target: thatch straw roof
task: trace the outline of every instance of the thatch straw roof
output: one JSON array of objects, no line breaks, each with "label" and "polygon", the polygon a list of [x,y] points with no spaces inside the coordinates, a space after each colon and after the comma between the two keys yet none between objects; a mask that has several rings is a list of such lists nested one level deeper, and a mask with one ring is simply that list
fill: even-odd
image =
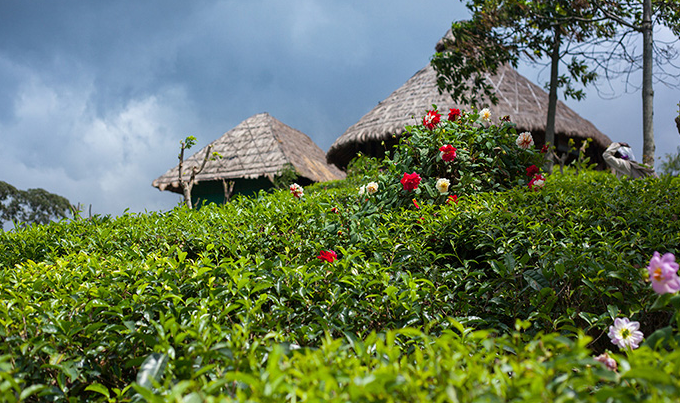
[{"label": "thatch straw roof", "polygon": [[[395,136],[402,134],[406,125],[418,124],[428,109],[435,104],[442,113],[447,112],[448,108],[471,109],[454,103],[448,93],[439,94],[436,72],[430,64],[413,75],[408,81],[350,127],[333,143],[327,154],[327,161],[343,168],[360,151],[375,148],[375,143],[388,142]],[[488,80],[493,84],[499,103],[489,107],[494,121],[503,116],[509,115],[512,122],[516,123],[518,131],[531,131],[538,145],[542,145],[544,140],[548,101],[548,95],[544,90],[521,75],[511,67],[503,65],[495,76],[488,76]],[[612,141],[598,130],[591,122],[581,117],[563,103],[558,101],[555,121],[556,143],[560,138],[571,137],[578,139],[593,138],[595,145],[604,150]],[[373,147],[367,147],[368,143],[373,143]]]},{"label": "thatch straw roof", "polygon": [[[345,174],[337,168],[326,163],[324,152],[305,134],[284,124],[267,113],[261,113],[248,118],[213,142],[186,159],[183,166],[185,172],[184,176],[188,181],[190,168],[201,163],[208,147],[212,144],[212,152],[219,152],[223,158],[207,162],[205,167],[196,177],[197,183],[208,181],[241,179],[239,178],[253,179],[264,176],[272,179],[287,163],[292,164],[299,176],[314,182],[323,182],[345,178]],[[169,190],[178,193],[182,192],[178,179],[178,166],[176,166],[152,182],[152,185],[160,190]]]}]

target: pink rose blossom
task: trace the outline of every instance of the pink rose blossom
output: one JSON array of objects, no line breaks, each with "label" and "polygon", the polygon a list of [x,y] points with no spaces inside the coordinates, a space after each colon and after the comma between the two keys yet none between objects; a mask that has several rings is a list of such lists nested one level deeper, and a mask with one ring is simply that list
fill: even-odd
[{"label": "pink rose blossom", "polygon": [[652,283],[652,287],[657,294],[674,293],[680,291],[680,278],[677,273],[679,266],[675,261],[675,256],[671,253],[666,253],[662,256],[657,252],[655,251],[647,268],[649,273],[650,279]]},{"label": "pink rose blossom", "polygon": [[623,350],[628,348],[635,349],[639,347],[639,343],[643,340],[644,336],[642,332],[639,329],[639,322],[635,321],[631,321],[627,318],[616,318],[613,325],[609,327],[609,331],[608,335],[614,345],[615,343],[619,348]]},{"label": "pink rose blossom", "polygon": [[608,369],[612,371],[616,371],[617,369],[617,362],[605,352],[605,353],[599,355],[594,358],[597,361],[601,362]]}]

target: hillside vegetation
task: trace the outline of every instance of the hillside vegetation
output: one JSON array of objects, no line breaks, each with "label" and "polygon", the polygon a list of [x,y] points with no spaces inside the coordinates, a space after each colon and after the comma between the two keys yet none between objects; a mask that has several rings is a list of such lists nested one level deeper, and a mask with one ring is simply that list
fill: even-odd
[{"label": "hillside vegetation", "polygon": [[[196,211],[181,207],[165,213],[129,214],[21,228],[0,234],[0,401],[353,401],[541,401],[676,401],[680,398],[679,293],[656,294],[646,271],[654,252],[677,254],[680,237],[680,180],[669,177],[622,181],[605,172],[569,170],[548,176],[530,166],[541,166],[543,155],[517,134],[509,120],[489,125],[483,111],[451,115],[447,121],[428,114],[422,124],[411,128],[388,160],[356,159],[344,181],[238,199],[224,206],[207,205]],[[607,335],[616,318],[637,321],[645,338],[639,348],[618,348]]]}]

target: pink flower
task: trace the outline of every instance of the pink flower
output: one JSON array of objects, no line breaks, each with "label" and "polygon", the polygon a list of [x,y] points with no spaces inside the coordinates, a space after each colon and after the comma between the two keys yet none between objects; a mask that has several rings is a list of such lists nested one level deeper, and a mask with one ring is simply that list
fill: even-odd
[{"label": "pink flower", "polygon": [[459,109],[451,108],[448,115],[448,120],[450,121],[454,121],[461,115],[461,111]]},{"label": "pink flower", "polygon": [[304,192],[303,187],[297,184],[298,183],[292,183],[289,188],[291,193],[294,197],[299,198],[301,198],[303,196]]},{"label": "pink flower", "polygon": [[449,204],[453,202],[453,203],[457,204],[458,202],[457,197],[458,199],[457,195],[451,195],[449,196],[448,197],[446,203]]},{"label": "pink flower", "polygon": [[528,186],[530,190],[537,191],[544,187],[545,183],[545,178],[540,174],[536,174],[531,180],[528,185]]},{"label": "pink flower", "polygon": [[616,371],[617,369],[617,362],[605,352],[605,353],[595,357],[594,360],[598,361],[605,365],[605,367],[612,371]]},{"label": "pink flower", "polygon": [[333,250],[330,250],[326,251],[320,251],[318,257],[317,255],[317,259],[325,261],[331,263],[337,260],[337,254]]},{"label": "pink flower", "polygon": [[451,161],[455,159],[457,155],[457,148],[456,148],[449,144],[447,144],[439,148],[441,159],[447,162]]},{"label": "pink flower", "polygon": [[400,182],[403,186],[403,189],[407,191],[411,191],[416,190],[421,180],[421,177],[416,173],[414,172],[411,174],[404,173],[404,175]]},{"label": "pink flower", "polygon": [[432,130],[433,130],[440,121],[441,115],[435,110],[429,110],[425,116],[423,118],[423,124],[427,129]]},{"label": "pink flower", "polygon": [[647,268],[648,270],[653,289],[659,294],[672,293],[680,291],[680,278],[677,273],[679,266],[675,261],[675,256],[671,253],[666,253],[662,256],[657,252],[655,251]]},{"label": "pink flower", "polygon": [[535,166],[537,165],[532,165],[526,168],[526,172],[527,176],[532,177],[540,173],[540,171],[538,167]]},{"label": "pink flower", "polygon": [[631,321],[627,318],[616,318],[613,325],[609,327],[609,331],[608,335],[614,345],[615,344],[622,350],[627,348],[634,349],[638,348],[640,342],[644,339],[644,334],[639,330],[639,322],[635,321]]}]

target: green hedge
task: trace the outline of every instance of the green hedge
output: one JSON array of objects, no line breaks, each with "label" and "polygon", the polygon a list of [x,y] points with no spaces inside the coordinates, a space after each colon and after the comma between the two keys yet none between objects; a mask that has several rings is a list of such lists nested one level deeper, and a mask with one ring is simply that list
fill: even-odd
[{"label": "green hedge", "polygon": [[[308,187],[300,200],[285,190],[238,198],[226,206],[207,205],[196,211],[178,207],[166,213],[131,214],[18,228],[0,235],[0,400],[81,401],[604,401],[676,401],[680,395],[679,341],[680,295],[656,296],[648,281],[646,267],[654,251],[677,253],[680,239],[680,181],[670,177],[623,181],[603,172],[583,171],[549,175],[544,188],[529,189],[524,165],[538,161],[540,152],[515,150],[512,124],[487,125],[474,112],[429,130],[414,126],[387,160],[355,159],[347,180]],[[609,327],[617,316],[638,321],[647,341],[635,351],[619,351],[606,336]],[[462,151],[451,165],[441,164],[438,149],[442,142],[458,145]],[[422,173],[421,187],[410,192],[401,187],[402,173]],[[607,369],[593,357],[606,352],[618,362],[617,372]],[[432,184],[444,175],[451,181],[450,192],[438,194]],[[339,259],[331,263],[316,258],[321,251],[334,250]],[[488,169],[494,179],[477,183]],[[378,184],[378,192],[365,191],[369,182]],[[446,200],[455,191],[458,202]],[[500,137],[500,150],[492,143]]]},{"label": "green hedge", "polygon": [[[301,399],[372,400],[462,399],[594,400],[605,395],[631,401],[678,395],[677,358],[663,352],[673,344],[678,324],[667,327],[677,309],[672,298],[660,302],[645,279],[645,267],[653,251],[678,252],[678,180],[620,181],[603,172],[579,174],[552,175],[542,192],[531,192],[522,187],[499,193],[481,193],[462,197],[457,204],[390,210],[365,201],[353,185],[309,188],[301,201],[284,192],[239,199],[226,207],[207,206],[196,212],[179,208],[164,214],[132,214],[25,228],[1,233],[0,362],[4,380],[0,388],[6,401],[29,395],[40,400],[101,399],[129,400],[154,393],[162,400],[174,395],[268,401]],[[665,327],[672,337],[654,348],[645,347],[619,359],[619,373],[609,373],[591,361],[594,354],[619,352],[604,334],[616,315],[640,320],[645,336]],[[319,250],[337,251],[340,259],[330,264],[316,259]],[[513,375],[523,364],[535,369],[535,380]],[[158,374],[157,389],[142,374]],[[648,364],[662,372],[650,380]],[[371,346],[364,355],[357,352],[358,345]],[[389,345],[380,344],[390,336],[399,340]],[[461,334],[476,334],[462,343]],[[623,388],[632,381],[637,388]]]}]

